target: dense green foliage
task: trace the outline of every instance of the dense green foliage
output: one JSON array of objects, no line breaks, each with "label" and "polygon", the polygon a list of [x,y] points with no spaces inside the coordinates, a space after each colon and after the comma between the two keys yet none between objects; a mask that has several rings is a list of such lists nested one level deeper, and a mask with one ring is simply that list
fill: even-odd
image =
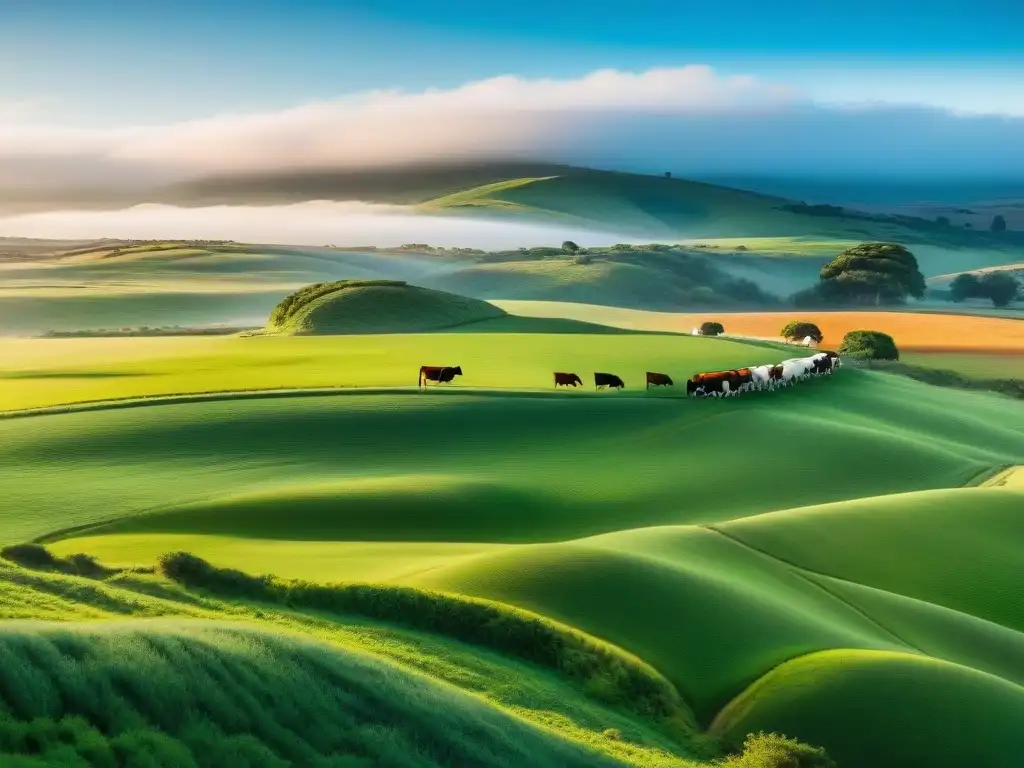
[{"label": "dense green foliage", "polygon": [[868,330],[854,330],[845,335],[838,350],[839,354],[853,358],[872,360],[899,360],[899,352],[892,337],[881,332]]},{"label": "dense green foliage", "polygon": [[791,341],[796,340],[802,340],[809,336],[816,342],[821,343],[823,339],[823,334],[817,325],[811,322],[794,320],[786,324],[780,332],[781,337]]},{"label": "dense green foliage", "polygon": [[926,289],[924,277],[914,256],[905,246],[891,243],[866,243],[846,250],[821,269],[818,291],[822,298],[838,303],[859,304],[875,304],[901,302],[908,296],[923,298]]},{"label": "dense green foliage", "polygon": [[949,297],[951,301],[958,302],[971,298],[986,298],[991,300],[995,307],[1004,307],[1021,297],[1022,293],[1021,285],[1012,273],[1004,271],[993,271],[984,273],[979,276],[973,273],[961,273],[952,280],[949,287]]},{"label": "dense green foliage", "polygon": [[708,321],[701,324],[699,329],[700,334],[704,336],[717,336],[724,333],[724,327],[721,323],[713,321]]},{"label": "dense green foliage", "polygon": [[722,764],[724,768],[837,768],[836,763],[829,758],[825,750],[807,745],[778,734],[757,733],[748,735],[745,740],[743,753],[729,758]]},{"label": "dense green foliage", "polygon": [[414,589],[379,585],[321,585],[295,580],[283,580],[268,576],[256,577],[231,569],[220,569],[189,553],[177,552],[161,556],[158,567],[165,576],[188,587],[207,589],[222,595],[279,603],[295,608],[350,613],[396,622],[497,650],[558,671],[579,682],[597,698],[638,712],[646,716],[691,724],[693,718],[671,685],[651,668],[543,618],[494,604]]},{"label": "dense green foliage", "polygon": [[311,640],[217,624],[165,622],[74,627],[45,624],[0,629],[0,760],[4,765],[61,767],[172,766],[178,768],[240,766],[279,768],[296,765],[324,768],[491,766],[622,766],[618,761],[586,750],[480,703],[476,698],[372,658]]},{"label": "dense green foliage", "polygon": [[0,557],[26,567],[49,570],[88,577],[101,577],[109,575],[111,571],[98,562],[94,557],[80,553],[71,554],[65,557],[56,557],[43,545],[32,543],[9,545],[0,549]]}]

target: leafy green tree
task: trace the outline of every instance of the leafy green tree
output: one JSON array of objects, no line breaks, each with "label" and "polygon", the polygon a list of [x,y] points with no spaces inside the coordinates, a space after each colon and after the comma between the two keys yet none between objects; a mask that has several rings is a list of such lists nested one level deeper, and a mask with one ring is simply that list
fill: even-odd
[{"label": "leafy green tree", "polygon": [[724,333],[724,326],[720,323],[711,321],[702,323],[699,329],[700,335],[707,336],[717,336]]},{"label": "leafy green tree", "polygon": [[961,273],[954,278],[949,287],[950,299],[955,302],[961,302],[966,299],[984,296],[980,280],[975,274],[969,273]]},{"label": "leafy green tree", "polygon": [[816,343],[821,343],[823,339],[823,334],[816,324],[805,321],[792,320],[782,330],[780,334],[783,338],[791,341],[796,340],[802,340],[809,335]]},{"label": "leafy green tree", "polygon": [[1000,214],[996,214],[993,219],[990,226],[991,231],[996,232],[1002,232],[1006,231],[1007,227],[1006,221],[1004,216]]},{"label": "leafy green tree", "polygon": [[838,351],[840,355],[858,359],[885,360],[899,360],[899,352],[892,337],[884,333],[870,330],[856,330],[849,332],[845,335]]},{"label": "leafy green tree", "polygon": [[566,254],[574,255],[580,251],[580,248],[575,242],[567,240],[562,243],[562,249]]},{"label": "leafy green tree", "polygon": [[1020,296],[1020,285],[1011,273],[999,271],[985,273],[979,281],[981,293],[991,300],[995,307],[1006,307]]},{"label": "leafy green tree", "polygon": [[921,299],[925,294],[926,288],[925,279],[913,254],[902,245],[889,243],[866,243],[846,250],[822,268],[820,275],[819,292],[822,298],[838,303],[867,304],[902,303],[909,296]]}]

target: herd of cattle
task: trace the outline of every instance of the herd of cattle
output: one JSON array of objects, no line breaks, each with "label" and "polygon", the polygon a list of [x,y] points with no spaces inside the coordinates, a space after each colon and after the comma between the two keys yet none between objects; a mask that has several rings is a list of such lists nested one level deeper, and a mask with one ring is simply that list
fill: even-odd
[{"label": "herd of cattle", "polygon": [[[777,364],[695,374],[686,383],[687,396],[733,396],[748,391],[772,390],[784,386],[791,386],[809,377],[832,374],[841,364],[840,355],[831,351],[822,351],[808,357],[789,359]],[[419,388],[423,390],[428,382],[450,383],[456,375],[462,375],[461,366],[421,366],[418,381]],[[594,376],[595,388],[600,390],[610,387],[616,389],[625,388],[623,380],[615,374],[596,372]],[[554,372],[554,386],[583,386],[583,381],[576,373],[564,372]],[[674,382],[666,373],[646,372],[646,388],[653,386],[674,386]]]}]

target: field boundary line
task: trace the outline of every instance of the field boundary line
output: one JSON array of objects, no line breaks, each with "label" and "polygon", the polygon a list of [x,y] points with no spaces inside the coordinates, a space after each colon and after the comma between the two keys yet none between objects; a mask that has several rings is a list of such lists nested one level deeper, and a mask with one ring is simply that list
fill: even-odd
[{"label": "field boundary line", "polygon": [[730,541],[750,551],[787,566],[796,575],[807,583],[822,591],[860,616],[874,626],[904,646],[925,656],[930,656],[926,652],[901,636],[844,598],[838,595],[824,585],[806,575],[810,574],[821,577],[834,579],[859,586],[867,586],[828,574],[808,569],[749,544],[737,537],[724,531],[712,524],[700,526],[718,534]]}]

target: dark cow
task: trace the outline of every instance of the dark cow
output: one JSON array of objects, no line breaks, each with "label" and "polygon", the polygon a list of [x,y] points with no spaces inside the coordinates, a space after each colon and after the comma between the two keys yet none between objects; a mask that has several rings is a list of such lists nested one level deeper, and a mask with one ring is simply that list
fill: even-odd
[{"label": "dark cow", "polygon": [[607,373],[595,373],[595,386],[599,390],[607,386],[617,389],[624,388],[624,384],[620,377],[616,375]]},{"label": "dark cow", "polygon": [[813,361],[811,372],[813,375],[832,374],[832,360],[827,356],[823,355],[821,356],[816,356]]},{"label": "dark cow", "polygon": [[654,372],[646,372],[646,385],[648,389],[652,386],[674,386],[674,383],[668,375]]},{"label": "dark cow", "polygon": [[842,365],[840,356],[834,351],[824,351],[820,354],[824,354],[828,358],[830,366],[830,373]]},{"label": "dark cow", "polygon": [[584,385],[581,379],[576,373],[559,372],[555,372],[554,377],[555,387],[562,386],[571,386],[575,387]]},{"label": "dark cow", "polygon": [[752,384],[753,376],[749,367],[727,371],[722,371],[697,374],[687,382],[687,395],[726,396],[738,394],[742,386]]},{"label": "dark cow", "polygon": [[461,366],[420,366],[418,384],[419,388],[424,389],[428,381],[436,382],[439,384],[452,382],[454,376],[463,374]]}]

